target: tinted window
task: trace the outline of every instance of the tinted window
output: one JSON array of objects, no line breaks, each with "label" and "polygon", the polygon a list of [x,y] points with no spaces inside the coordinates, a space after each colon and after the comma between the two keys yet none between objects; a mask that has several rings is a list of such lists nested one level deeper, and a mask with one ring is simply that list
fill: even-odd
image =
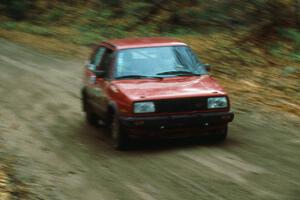
[{"label": "tinted window", "polygon": [[113,51],[110,49],[106,49],[106,50],[102,59],[100,63],[97,68],[99,70],[108,70],[108,68],[109,68],[112,61],[113,55]]}]

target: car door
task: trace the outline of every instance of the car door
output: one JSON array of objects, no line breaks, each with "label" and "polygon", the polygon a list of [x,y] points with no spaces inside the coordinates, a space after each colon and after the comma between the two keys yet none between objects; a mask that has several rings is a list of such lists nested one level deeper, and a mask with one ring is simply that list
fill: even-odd
[{"label": "car door", "polygon": [[110,71],[114,56],[114,52],[113,50],[109,48],[105,48],[105,51],[103,56],[102,57],[100,62],[96,67],[95,71],[98,72],[102,72],[101,76],[96,78],[96,85],[93,91],[92,103],[96,113],[100,116],[101,116],[105,117],[107,106],[109,101],[108,99],[107,88],[109,87]]},{"label": "car door", "polygon": [[95,95],[97,95],[98,87],[97,83],[96,72],[97,66],[99,66],[105,53],[106,49],[104,46],[100,46],[94,51],[87,64],[85,70],[85,77],[84,82],[86,86],[86,92],[88,104],[94,109],[95,103]]}]

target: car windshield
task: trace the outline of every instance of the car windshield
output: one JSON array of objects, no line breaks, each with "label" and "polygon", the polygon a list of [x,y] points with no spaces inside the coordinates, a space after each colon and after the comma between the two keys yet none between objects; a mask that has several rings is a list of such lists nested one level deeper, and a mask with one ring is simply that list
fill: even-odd
[{"label": "car windshield", "polygon": [[197,57],[188,46],[167,46],[165,47],[157,47],[137,48],[120,50],[117,57],[116,63],[115,78],[128,78],[145,77],[143,78],[152,77],[160,77],[181,76],[202,75],[207,73],[203,64],[199,61]]}]

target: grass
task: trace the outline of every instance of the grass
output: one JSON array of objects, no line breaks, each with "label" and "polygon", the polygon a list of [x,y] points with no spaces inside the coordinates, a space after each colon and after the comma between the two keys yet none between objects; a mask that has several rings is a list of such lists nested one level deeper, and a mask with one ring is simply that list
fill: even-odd
[{"label": "grass", "polygon": [[43,36],[31,34],[13,30],[8,30],[0,29],[0,37],[19,43],[32,47],[46,53],[51,53],[53,54],[81,58],[86,58],[90,52],[90,48],[83,46],[77,45],[70,42],[65,42],[59,39],[55,38],[51,38]]},{"label": "grass", "polygon": [[[287,28],[285,29],[278,29],[279,34],[285,39],[286,39],[289,44],[289,48],[287,52],[285,52],[289,58],[295,61],[300,62],[300,31],[296,29],[291,28]],[[275,49],[275,53],[280,55],[282,49],[286,49],[284,45],[284,44],[280,46],[279,46]]]},{"label": "grass", "polygon": [[45,27],[36,25],[26,22],[16,23],[18,22],[9,21],[11,22],[5,22],[0,24],[0,28],[7,30],[14,30],[26,33],[35,34],[33,35],[50,36],[55,36],[55,31],[50,28]]}]

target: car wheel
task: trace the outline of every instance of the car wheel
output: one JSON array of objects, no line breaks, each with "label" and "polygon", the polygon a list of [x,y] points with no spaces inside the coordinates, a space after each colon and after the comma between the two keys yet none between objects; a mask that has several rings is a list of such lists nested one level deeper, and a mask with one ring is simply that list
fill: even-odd
[{"label": "car wheel", "polygon": [[98,124],[98,117],[94,114],[88,111],[86,111],[86,120],[89,124],[93,126],[97,126]]},{"label": "car wheel", "polygon": [[112,119],[111,124],[111,135],[113,143],[114,148],[118,150],[127,150],[129,145],[129,140],[126,132],[120,123],[119,115],[115,114]]},{"label": "car wheel", "polygon": [[226,125],[226,127],[222,129],[215,134],[214,136],[214,140],[217,142],[222,142],[226,140],[228,133],[228,128]]},{"label": "car wheel", "polygon": [[97,115],[91,111],[90,107],[89,106],[85,100],[84,103],[86,105],[84,105],[86,109],[85,112],[85,116],[86,120],[89,124],[93,126],[97,126],[98,124],[98,120],[99,120]]}]

